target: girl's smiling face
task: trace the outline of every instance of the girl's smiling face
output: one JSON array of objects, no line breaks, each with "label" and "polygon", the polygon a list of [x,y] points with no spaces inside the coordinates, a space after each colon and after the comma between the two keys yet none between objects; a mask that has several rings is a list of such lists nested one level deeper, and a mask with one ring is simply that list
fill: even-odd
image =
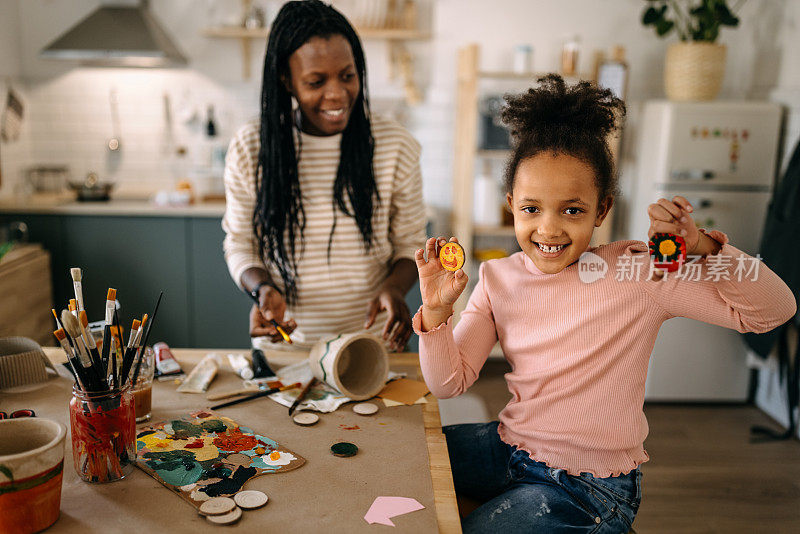
[{"label": "girl's smiling face", "polygon": [[507,194],[507,201],[513,213],[516,238],[522,250],[544,274],[555,274],[577,261],[589,244],[594,228],[601,225],[613,203],[612,196],[599,201],[594,171],[591,166],[573,156],[543,152],[520,162],[514,178],[512,193]]}]

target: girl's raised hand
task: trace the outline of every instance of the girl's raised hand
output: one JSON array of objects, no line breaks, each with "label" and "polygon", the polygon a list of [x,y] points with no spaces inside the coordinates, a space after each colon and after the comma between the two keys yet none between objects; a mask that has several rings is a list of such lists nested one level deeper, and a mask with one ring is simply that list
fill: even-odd
[{"label": "girl's raised hand", "polygon": [[[445,269],[441,264],[439,258],[440,248],[448,242],[442,237],[427,239],[425,250],[419,248],[414,255],[419,274],[420,288],[423,303],[422,320],[424,330],[429,330],[446,321],[453,311],[453,305],[464,290],[468,281],[468,277],[462,268],[452,272]],[[453,236],[450,241],[457,243],[457,239]]]},{"label": "girl's raised hand", "polygon": [[674,196],[672,201],[662,198],[648,206],[648,214],[650,218],[650,225],[647,236],[651,238],[657,233],[668,233],[681,236],[686,244],[687,255],[693,255],[698,246],[700,234],[690,214],[694,210],[687,199],[681,196]]}]

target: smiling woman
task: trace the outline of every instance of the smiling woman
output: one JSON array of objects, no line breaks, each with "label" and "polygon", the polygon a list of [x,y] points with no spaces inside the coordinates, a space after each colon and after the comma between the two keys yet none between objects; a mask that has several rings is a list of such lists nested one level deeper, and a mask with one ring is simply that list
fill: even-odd
[{"label": "smiling woman", "polygon": [[316,0],[286,2],[271,27],[264,63],[260,120],[243,126],[231,143],[225,164],[226,210],[222,225],[227,234],[223,246],[230,273],[236,283],[258,300],[250,315],[250,333],[259,347],[281,339],[275,321],[299,344],[312,344],[324,334],[353,332],[364,328],[384,337],[390,348],[403,349],[411,333],[410,314],[403,297],[417,279],[413,259],[414,250],[424,239],[424,211],[422,202],[418,144],[402,126],[370,113],[366,79],[366,65],[361,43],[349,22],[335,9]]}]

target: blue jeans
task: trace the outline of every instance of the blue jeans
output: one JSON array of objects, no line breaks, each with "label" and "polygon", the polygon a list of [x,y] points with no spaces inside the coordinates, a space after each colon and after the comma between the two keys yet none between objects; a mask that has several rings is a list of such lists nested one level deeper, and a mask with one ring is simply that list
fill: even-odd
[{"label": "blue jeans", "polygon": [[597,478],[587,472],[576,476],[569,475],[562,469],[552,468],[543,463],[532,460],[528,453],[503,442],[498,435],[497,429],[499,422],[452,425],[442,428],[446,437],[456,493],[485,503],[463,520],[462,528],[465,534],[480,533],[579,533],[612,534],[629,532],[641,500],[641,473],[638,468],[618,477]]}]

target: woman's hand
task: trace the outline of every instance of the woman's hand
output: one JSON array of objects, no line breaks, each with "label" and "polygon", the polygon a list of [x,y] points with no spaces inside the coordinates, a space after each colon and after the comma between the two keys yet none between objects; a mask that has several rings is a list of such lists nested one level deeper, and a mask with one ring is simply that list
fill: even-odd
[{"label": "woman's hand", "polygon": [[[453,305],[466,287],[469,278],[462,269],[452,272],[445,269],[441,264],[439,257],[440,248],[448,242],[442,237],[437,238],[428,238],[425,250],[419,248],[414,255],[419,274],[420,288],[423,303],[422,312],[422,329],[427,331],[445,322],[453,312]],[[450,241],[458,243],[456,237],[451,237]],[[427,255],[427,261],[424,256],[425,251]]]},{"label": "woman's hand", "polygon": [[367,306],[367,319],[364,325],[365,330],[369,328],[374,324],[377,315],[380,311],[388,310],[388,317],[382,332],[383,339],[388,340],[390,349],[396,351],[403,350],[412,332],[410,312],[401,291],[393,286],[384,286]]},{"label": "woman's hand", "polygon": [[686,198],[676,195],[671,201],[663,198],[648,206],[648,214],[651,222],[648,232],[648,237],[652,238],[656,233],[667,233],[681,236],[686,244],[687,256],[694,255],[700,250],[698,246],[701,241],[701,235],[690,214],[694,209]]},{"label": "woman's hand", "polygon": [[286,309],[286,303],[282,294],[276,289],[268,285],[262,285],[259,291],[259,306],[253,305],[250,312],[249,320],[251,337],[270,337],[272,342],[277,342],[283,340],[282,336],[272,324],[270,319],[275,319],[286,332],[289,335],[297,326],[294,320],[284,321],[284,316]]}]

